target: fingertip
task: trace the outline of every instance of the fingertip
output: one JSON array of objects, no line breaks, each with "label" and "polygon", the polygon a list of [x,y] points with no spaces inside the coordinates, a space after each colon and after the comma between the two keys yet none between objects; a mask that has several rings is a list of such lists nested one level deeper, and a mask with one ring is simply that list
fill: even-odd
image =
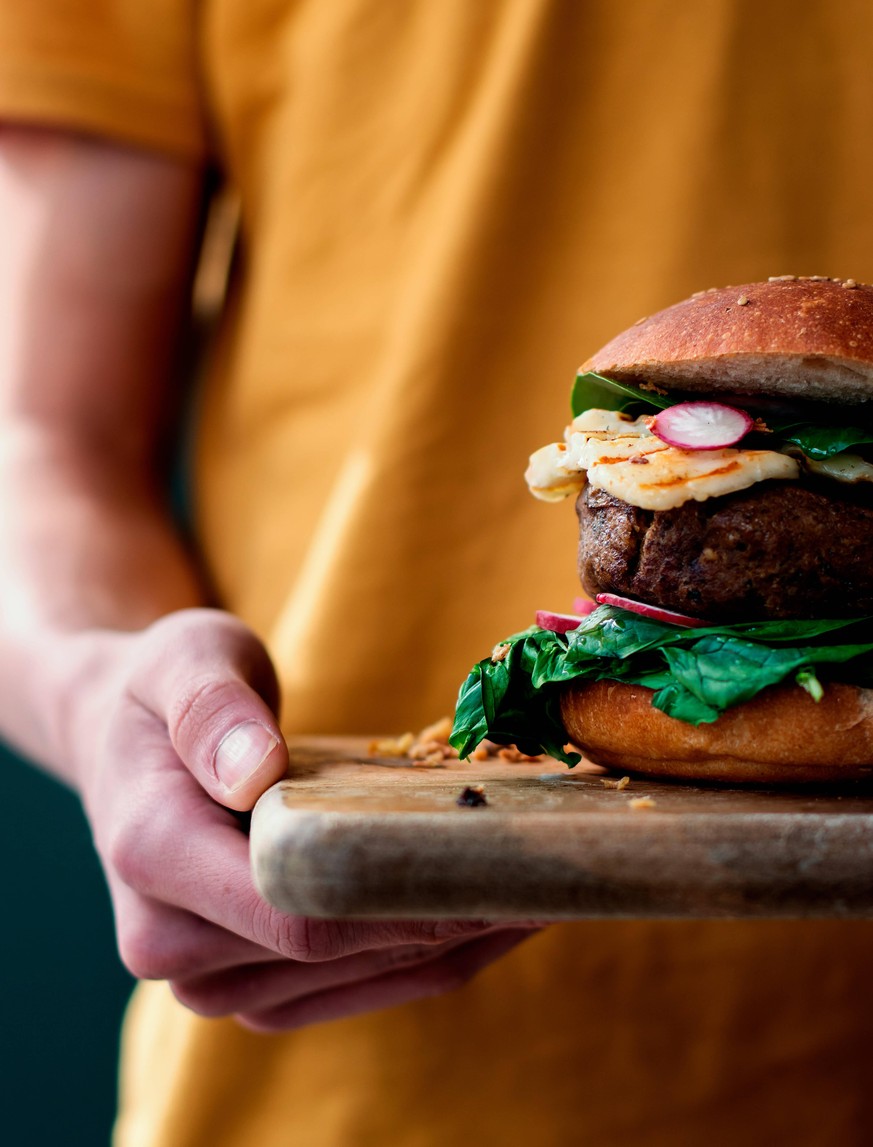
[{"label": "fingertip", "polygon": [[239,811],[250,811],[264,791],[284,776],[288,766],[288,750],[279,733],[259,720],[247,720],[230,730],[220,741],[213,758],[213,771],[218,784],[217,798],[229,808]]}]

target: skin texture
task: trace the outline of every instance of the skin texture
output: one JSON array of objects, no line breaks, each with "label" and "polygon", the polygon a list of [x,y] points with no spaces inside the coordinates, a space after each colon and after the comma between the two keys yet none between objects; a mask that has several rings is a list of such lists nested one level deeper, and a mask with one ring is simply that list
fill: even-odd
[{"label": "skin texture", "polygon": [[287,752],[276,721],[278,690],[269,657],[255,635],[229,613],[204,607],[207,599],[195,562],[174,531],[159,492],[159,464],[171,390],[173,351],[186,308],[202,190],[201,172],[191,164],[58,131],[0,125],[0,452],[0,730],[18,748],[81,794],[111,891],[122,958],[134,976],[167,980],[182,1003],[205,1016],[234,1015],[254,1030],[282,1030],[452,990],[525,937],[534,926],[495,927],[486,922],[340,922],[285,917],[261,900],[251,884],[246,837],[238,818],[287,768]]}]

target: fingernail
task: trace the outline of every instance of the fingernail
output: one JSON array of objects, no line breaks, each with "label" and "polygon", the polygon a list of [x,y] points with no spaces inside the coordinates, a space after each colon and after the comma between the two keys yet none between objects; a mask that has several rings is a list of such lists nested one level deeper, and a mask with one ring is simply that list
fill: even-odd
[{"label": "fingernail", "polygon": [[218,779],[230,791],[236,790],[249,780],[279,743],[278,739],[264,726],[256,721],[249,721],[237,727],[224,736],[217,749],[214,758],[214,770]]}]

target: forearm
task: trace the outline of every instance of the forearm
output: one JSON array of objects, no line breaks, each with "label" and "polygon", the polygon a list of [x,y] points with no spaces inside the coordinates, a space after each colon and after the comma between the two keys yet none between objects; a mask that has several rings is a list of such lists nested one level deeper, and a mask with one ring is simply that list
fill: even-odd
[{"label": "forearm", "polygon": [[194,565],[176,535],[158,497],[116,461],[105,458],[96,463],[77,456],[68,443],[58,443],[39,430],[6,426],[0,433],[0,727],[18,747],[73,784],[72,765],[59,746],[65,698],[77,681],[95,672],[87,659],[94,646],[74,640],[82,632],[138,629],[172,610],[203,603],[203,595]]},{"label": "forearm", "polygon": [[0,637],[28,632],[70,633],[87,628],[135,629],[171,610],[202,603],[203,593],[195,566],[172,524],[161,492],[131,462],[108,454],[90,457],[86,446],[66,441],[40,426],[20,426],[8,420],[0,426]]},{"label": "forearm", "polygon": [[184,308],[198,206],[199,174],[181,165],[71,137],[0,131],[0,217],[4,254],[0,274],[0,729],[20,747],[71,782],[75,780],[58,744],[57,721],[71,677],[89,670],[76,662],[83,645],[72,638],[90,630],[122,631],[140,628],[167,612],[203,602],[203,594],[195,567],[173,528],[161,494],[159,460],[168,409],[173,354]]}]

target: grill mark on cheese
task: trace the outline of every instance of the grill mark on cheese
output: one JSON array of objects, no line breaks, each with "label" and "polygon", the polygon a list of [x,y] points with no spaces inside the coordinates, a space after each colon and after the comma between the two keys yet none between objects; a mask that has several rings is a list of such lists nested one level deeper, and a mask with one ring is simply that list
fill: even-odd
[{"label": "grill mark on cheese", "polygon": [[[641,449],[629,455],[609,455],[601,456],[591,463],[589,468],[599,465],[610,465],[618,463],[626,463],[662,453],[672,448],[660,444],[659,446],[654,446],[650,449]],[[616,439],[613,441],[620,441],[620,439]]]},{"label": "grill mark on cheese", "polygon": [[[640,489],[650,489],[659,488],[664,489],[679,485],[708,479],[733,473],[743,468],[739,460],[734,460],[725,466],[710,470],[700,474],[676,477],[664,482],[639,483]],[[629,461],[627,458],[620,461]]]},{"label": "grill mark on cheese", "polygon": [[[526,476],[533,495],[554,502],[577,492],[587,482],[630,504],[648,510],[672,509],[690,500],[702,501],[743,489],[772,478],[791,479],[799,476],[799,463],[779,452],[730,448],[712,451],[689,451],[670,446],[650,433],[645,416],[635,420],[617,417],[616,412],[590,410],[577,417],[567,429],[564,443],[555,443],[534,453]],[[643,461],[652,464],[642,469],[634,464]]]}]

